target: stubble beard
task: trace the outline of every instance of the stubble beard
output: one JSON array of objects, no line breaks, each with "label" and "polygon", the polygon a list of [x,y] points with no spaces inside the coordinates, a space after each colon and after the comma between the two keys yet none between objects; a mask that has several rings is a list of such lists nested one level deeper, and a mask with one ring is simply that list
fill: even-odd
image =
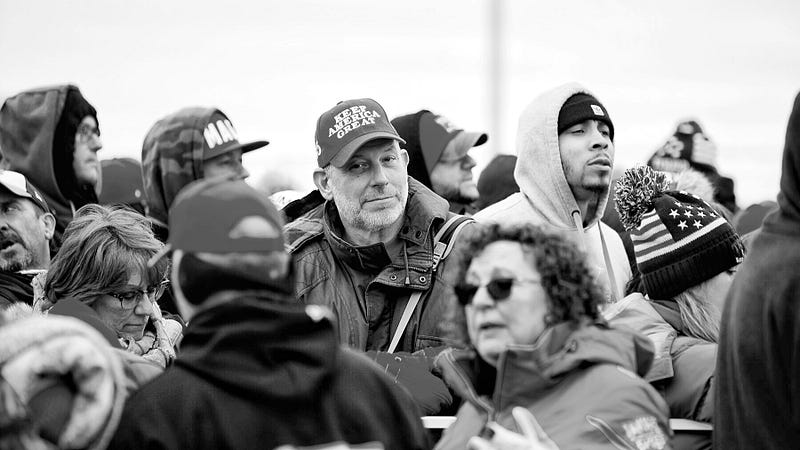
[{"label": "stubble beard", "polygon": [[15,254],[11,259],[0,258],[0,271],[15,272],[27,269],[33,266],[35,259],[32,253],[21,242],[20,244],[23,248],[22,254]]},{"label": "stubble beard", "polygon": [[380,231],[394,224],[401,218],[404,213],[408,196],[406,187],[406,192],[400,192],[399,197],[399,202],[392,207],[383,209],[376,211],[366,211],[362,209],[360,200],[352,200],[343,196],[338,197],[334,194],[334,201],[342,221],[358,229],[372,233]]}]

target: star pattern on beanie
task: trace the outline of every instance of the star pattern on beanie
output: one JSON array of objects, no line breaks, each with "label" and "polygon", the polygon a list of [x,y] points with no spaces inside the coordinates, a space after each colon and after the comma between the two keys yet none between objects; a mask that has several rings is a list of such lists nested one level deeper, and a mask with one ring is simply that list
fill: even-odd
[{"label": "star pattern on beanie", "polygon": [[653,298],[668,299],[735,266],[743,259],[744,249],[740,239],[729,223],[706,202],[696,195],[685,191],[668,191],[664,175],[647,166],[631,168],[619,179],[615,189],[616,206],[623,224],[630,233],[637,265],[647,292]]}]

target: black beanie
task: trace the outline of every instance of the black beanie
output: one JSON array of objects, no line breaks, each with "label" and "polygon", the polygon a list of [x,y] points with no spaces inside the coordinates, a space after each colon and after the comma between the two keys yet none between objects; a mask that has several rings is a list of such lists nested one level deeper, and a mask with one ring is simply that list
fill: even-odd
[{"label": "black beanie", "polygon": [[614,137],[614,127],[606,108],[594,97],[585,93],[579,93],[573,95],[567,99],[560,109],[558,119],[558,133],[559,135],[568,128],[576,124],[589,120],[597,120],[603,122],[608,125],[611,140],[613,141]]},{"label": "black beanie", "polygon": [[85,100],[77,87],[69,86],[67,90],[64,107],[55,130],[53,144],[53,168],[58,188],[66,199],[74,203],[76,209],[86,204],[99,202],[93,186],[79,185],[73,169],[75,135],[79,126],[84,117],[91,116],[97,121],[97,114],[95,108]]}]

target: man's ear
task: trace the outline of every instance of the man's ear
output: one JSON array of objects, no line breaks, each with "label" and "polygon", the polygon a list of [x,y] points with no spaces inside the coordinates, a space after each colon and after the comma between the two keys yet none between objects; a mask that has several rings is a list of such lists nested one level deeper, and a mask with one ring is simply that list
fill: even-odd
[{"label": "man's ear", "polygon": [[56,220],[53,214],[48,212],[49,213],[43,213],[39,218],[43,226],[46,239],[51,240],[54,236],[55,228],[56,224]]},{"label": "man's ear", "polygon": [[404,162],[406,167],[408,166],[410,159],[408,152],[404,149],[400,149],[400,152],[401,158]]},{"label": "man's ear", "polygon": [[316,168],[313,174],[314,183],[321,194],[326,200],[333,200],[333,191],[330,178],[326,170],[321,168]]}]

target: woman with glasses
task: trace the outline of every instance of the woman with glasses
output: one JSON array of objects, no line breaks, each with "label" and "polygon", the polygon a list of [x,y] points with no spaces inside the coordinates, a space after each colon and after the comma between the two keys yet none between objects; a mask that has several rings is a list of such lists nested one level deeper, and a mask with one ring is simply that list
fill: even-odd
[{"label": "woman with glasses", "polygon": [[492,225],[481,229],[469,242],[472,258],[468,260],[463,281],[456,289],[472,348],[467,350],[446,349],[435,361],[446,382],[465,400],[455,421],[437,445],[437,449],[464,448],[488,448],[497,437],[509,433],[497,433],[498,425],[520,433],[512,411],[517,406],[525,407],[538,425],[539,448],[670,448],[670,434],[666,405],[655,390],[638,376],[646,372],[652,360],[652,346],[647,339],[631,331],[609,329],[597,312],[602,297],[585,262],[585,256],[562,237],[546,233],[532,225],[514,226]]},{"label": "woman with glasses", "polygon": [[62,246],[52,261],[44,285],[44,297],[35,300],[34,308],[54,314],[71,315],[86,321],[103,333],[112,345],[137,355],[163,369],[176,357],[174,348],[181,336],[182,326],[175,320],[163,318],[157,301],[165,290],[168,261],[162,258],[150,268],[148,261],[164,247],[155,237],[149,223],[143,216],[127,208],[87,205],[78,210],[74,219],[66,229]]}]

